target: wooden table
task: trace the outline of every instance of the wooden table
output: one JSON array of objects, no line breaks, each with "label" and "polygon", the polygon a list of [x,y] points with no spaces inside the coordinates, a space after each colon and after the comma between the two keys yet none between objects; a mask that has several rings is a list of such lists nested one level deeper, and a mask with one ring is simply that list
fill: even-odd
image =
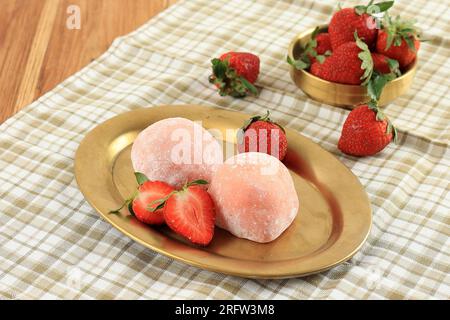
[{"label": "wooden table", "polygon": [[[127,33],[137,28],[149,19],[175,2],[177,0],[0,0],[0,123],[1,123],[27,105],[96,58],[108,48],[114,38]],[[79,30],[77,23],[79,17]]]}]

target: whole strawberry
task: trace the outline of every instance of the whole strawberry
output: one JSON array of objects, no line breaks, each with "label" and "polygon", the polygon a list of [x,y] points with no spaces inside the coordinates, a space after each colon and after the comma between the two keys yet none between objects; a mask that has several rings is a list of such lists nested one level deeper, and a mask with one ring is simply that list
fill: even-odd
[{"label": "whole strawberry", "polygon": [[310,68],[311,65],[317,61],[323,62],[327,56],[331,55],[332,52],[329,34],[324,32],[319,34],[321,28],[316,27],[311,35],[311,38],[304,47],[300,56],[297,60],[292,60],[288,55],[287,62],[299,70],[306,69]]},{"label": "whole strawberry", "polygon": [[343,152],[347,154],[360,157],[373,155],[384,149],[396,135],[396,130],[375,104],[370,103],[367,105],[361,105],[352,110],[349,114],[343,126],[342,132],[338,144],[338,148]]},{"label": "whole strawberry", "polygon": [[220,56],[220,59],[215,58],[211,60],[213,74],[209,77],[209,81],[217,87],[221,96],[229,95],[235,97],[245,97],[249,92],[257,96],[258,92],[254,84],[259,74],[260,64],[259,58],[255,54],[244,52],[229,52]]},{"label": "whole strawberry", "polygon": [[330,53],[331,55],[332,49],[331,44],[330,37],[329,33],[319,33],[316,37],[317,44],[316,49],[317,54],[320,55],[325,55],[328,53]]},{"label": "whole strawberry", "polygon": [[265,116],[257,116],[250,118],[238,132],[238,150],[240,153],[247,152],[262,152],[273,156],[281,160],[283,160],[287,152],[287,138],[284,129],[279,125],[271,120],[269,110]]},{"label": "whole strawberry", "polygon": [[396,60],[390,58],[382,54],[373,52],[371,54],[374,66],[374,71],[376,71],[382,74],[387,74],[392,73],[396,75],[400,75],[399,64]]},{"label": "whole strawberry", "polygon": [[376,51],[383,54],[388,57],[397,60],[401,68],[405,68],[415,60],[417,52],[420,48],[419,33],[415,28],[413,21],[402,21],[398,16],[394,21],[386,14],[383,23],[383,29],[379,30],[376,45]]},{"label": "whole strawberry", "polygon": [[311,73],[325,80],[338,83],[355,85],[364,84],[369,80],[373,70],[373,63],[370,52],[366,44],[354,35],[356,37],[356,41],[348,42],[335,49],[331,56],[325,59],[324,63],[316,62],[311,65]]},{"label": "whole strawberry", "polygon": [[328,27],[328,31],[330,35],[331,44],[333,51],[342,45],[346,43],[354,40],[354,32],[356,31],[359,38],[360,38],[371,48],[374,46],[377,35],[377,20],[369,14],[374,13],[378,13],[388,10],[393,5],[393,1],[384,2],[376,4],[372,4],[372,0],[367,6],[357,6],[353,8],[342,8],[333,15]]}]

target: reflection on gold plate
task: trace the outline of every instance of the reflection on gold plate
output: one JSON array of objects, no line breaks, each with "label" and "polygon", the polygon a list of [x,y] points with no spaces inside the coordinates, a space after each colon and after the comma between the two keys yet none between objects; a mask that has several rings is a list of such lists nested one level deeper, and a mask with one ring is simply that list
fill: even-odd
[{"label": "reflection on gold plate", "polygon": [[[225,135],[225,129],[238,129],[250,115],[216,108],[194,105],[169,105],[131,111],[110,119],[89,132],[80,144],[75,157],[75,176],[80,189],[87,200],[105,220],[132,239],[151,249],[170,257],[198,267],[227,274],[251,278],[286,278],[302,276],[326,270],[349,259],[361,247],[368,235],[371,225],[371,210],[367,195],[357,178],[340,162],[332,155],[307,138],[290,129],[286,130],[289,146],[288,154],[284,162],[291,172],[300,201],[299,212],[294,222],[278,239],[265,245],[238,238],[217,227],[212,243],[206,247],[191,245],[165,227],[150,227],[139,222],[124,210],[121,215],[110,215],[107,211],[119,207],[124,200],[132,195],[137,185],[134,178],[130,155],[131,146],[138,133],[149,125],[164,118],[179,117],[202,121],[203,127],[219,129]],[[224,146],[234,144],[234,137],[225,137]]]}]

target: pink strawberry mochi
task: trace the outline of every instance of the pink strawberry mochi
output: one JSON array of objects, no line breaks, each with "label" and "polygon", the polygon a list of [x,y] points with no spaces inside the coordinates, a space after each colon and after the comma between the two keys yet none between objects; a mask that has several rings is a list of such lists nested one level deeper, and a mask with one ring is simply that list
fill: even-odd
[{"label": "pink strawberry mochi", "polygon": [[228,231],[238,237],[247,239],[257,242],[264,243],[272,241],[278,237],[291,225],[297,214],[299,207],[299,201],[291,175],[285,165],[276,158],[268,154],[255,152],[248,152],[239,154],[226,160],[223,165],[218,167],[213,176],[209,191],[216,205],[216,225]]},{"label": "pink strawberry mochi", "polygon": [[138,135],[133,144],[131,152],[131,158],[134,170],[143,173],[151,180],[163,181],[176,188],[180,188],[187,182],[200,179],[211,181],[212,175],[218,165],[223,163],[223,156],[222,147],[212,135],[199,124],[184,118],[169,118],[154,123],[145,129]]}]

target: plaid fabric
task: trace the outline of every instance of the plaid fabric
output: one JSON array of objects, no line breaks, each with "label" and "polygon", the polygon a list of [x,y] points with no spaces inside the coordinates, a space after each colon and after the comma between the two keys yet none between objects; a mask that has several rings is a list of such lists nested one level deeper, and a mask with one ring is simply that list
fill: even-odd
[{"label": "plaid fabric", "polygon": [[[357,159],[340,154],[336,147],[342,125],[348,111],[311,101],[290,81],[285,57],[290,39],[306,28],[327,22],[338,2],[326,1],[280,1],[196,0],[181,1],[133,33],[117,39],[104,55],[1,125],[0,132],[0,298],[82,298],[144,298],[303,299],[450,298],[450,185],[450,100],[448,94],[450,67],[450,15],[448,3],[437,1],[396,1],[393,11],[405,17],[417,18],[428,42],[422,44],[418,69],[412,88],[384,109],[401,131],[399,145],[391,144],[377,156]],[[318,275],[288,280],[251,280],[204,271],[162,256],[130,240],[101,219],[87,203],[77,188],[73,173],[74,154],[79,143],[88,131],[107,119],[129,110],[156,105],[191,103],[217,106],[254,114],[270,109],[281,123],[297,130],[333,153],[358,176],[370,197],[374,214],[373,228],[367,243],[350,261]],[[207,80],[210,70],[210,58],[228,50],[244,50],[258,53],[263,66],[258,83],[263,89],[259,98],[232,99],[219,97]]]}]

